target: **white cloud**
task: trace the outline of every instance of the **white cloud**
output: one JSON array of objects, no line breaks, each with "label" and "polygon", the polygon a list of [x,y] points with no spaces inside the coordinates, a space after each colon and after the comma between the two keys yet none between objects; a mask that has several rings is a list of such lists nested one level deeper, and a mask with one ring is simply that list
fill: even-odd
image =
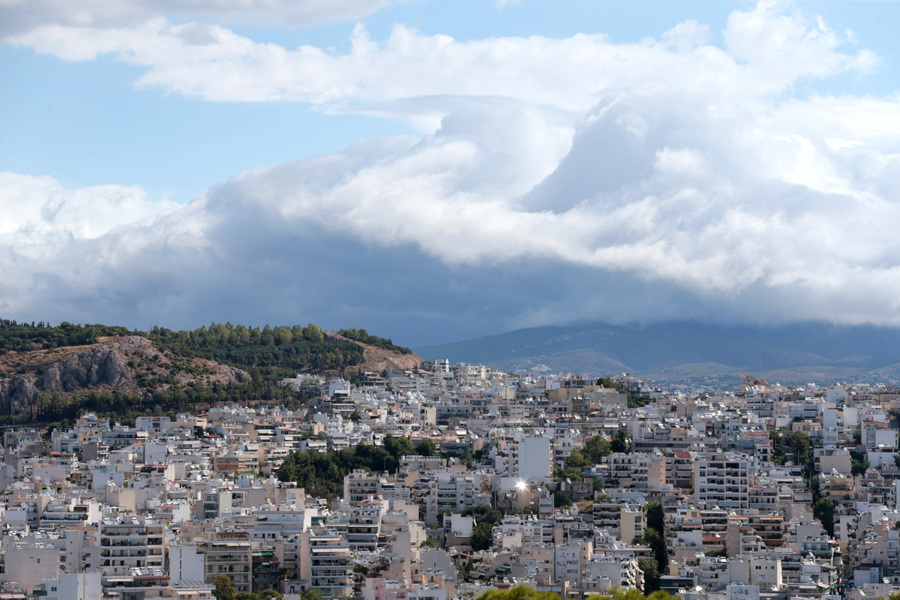
[{"label": "white cloud", "polygon": [[[647,319],[688,314],[725,314],[754,319],[809,319],[900,324],[900,243],[892,231],[900,216],[900,124],[900,98],[790,97],[796,81],[871,67],[868,52],[841,53],[839,38],[824,25],[763,3],[728,20],[727,51],[707,45],[708,31],[688,22],[656,41],[617,45],[602,36],[581,35],[566,39],[510,38],[463,42],[397,27],[385,42],[374,42],[358,27],[350,54],[336,55],[311,46],[293,50],[254,42],[219,26],[149,21],[136,27],[105,30],[46,25],[16,39],[19,43],[72,60],[85,60],[106,52],[149,69],[138,83],[214,100],[290,100],[411,117],[435,128],[425,135],[364,141],[339,154],[242,172],[176,211],[133,188],[66,190],[55,180],[7,176],[5,206],[13,208],[26,196],[37,199],[0,229],[6,247],[31,244],[32,250],[0,252],[0,266],[34,285],[3,284],[8,306],[86,306],[93,290],[103,289],[113,312],[132,302],[146,315],[208,315],[209,304],[301,313],[319,310],[351,315],[385,312],[411,323],[463,314],[474,329],[503,317],[503,325],[562,321],[580,318]],[[121,203],[143,223],[129,226]],[[102,219],[85,216],[95,200]]]},{"label": "white cloud", "polygon": [[43,26],[52,25],[81,28],[100,28],[133,25],[162,14],[196,17],[212,17],[226,21],[255,22],[269,25],[303,27],[331,21],[360,18],[390,4],[390,0],[137,0],[79,0],[75,2],[68,0],[0,0],[0,38],[18,34]]},{"label": "white cloud", "polygon": [[[651,95],[673,89],[727,100],[738,108],[787,89],[800,78],[826,76],[851,70],[866,71],[876,62],[870,52],[842,53],[842,40],[820,23],[810,23],[764,2],[751,11],[734,13],[725,32],[728,52],[706,43],[708,34],[705,27],[687,21],[663,35],[660,41],[648,39],[632,44],[615,44],[603,35],[580,34],[565,39],[505,37],[461,42],[445,35],[426,35],[403,25],[396,26],[386,41],[374,41],[360,24],[353,33],[352,48],[346,55],[308,45],[293,49],[269,43],[259,43],[219,25],[197,23],[175,24],[158,17],[137,25],[117,28],[77,27],[65,24],[45,24],[13,38],[9,41],[69,60],[88,60],[106,53],[147,69],[136,84],[216,101],[300,101],[335,110],[372,108],[389,115],[392,101],[406,101],[395,108],[394,117],[434,110],[436,97],[477,98],[499,97],[580,115],[604,96],[639,93]],[[451,110],[445,102],[442,115]]]},{"label": "white cloud", "polygon": [[17,253],[35,259],[47,259],[73,243],[97,238],[117,229],[138,224],[174,210],[177,205],[164,199],[151,200],[139,186],[107,185],[76,189],[68,189],[51,177],[38,177],[0,172],[0,211],[5,217],[0,223],[0,245],[15,249]]},{"label": "white cloud", "polygon": [[[898,324],[895,308],[900,290],[900,243],[892,233],[899,216],[900,158],[868,147],[833,145],[819,139],[773,129],[767,116],[715,117],[701,97],[677,95],[633,98],[593,109],[564,159],[544,153],[539,142],[547,136],[545,126],[526,127],[528,114],[506,106],[505,121],[492,128],[483,125],[499,117],[498,109],[448,116],[443,129],[423,138],[392,138],[361,143],[340,154],[249,171],[208,190],[189,205],[145,225],[114,229],[120,223],[109,221],[101,238],[96,231],[79,234],[69,251],[41,266],[62,289],[82,291],[100,281],[122,295],[138,280],[168,282],[169,292],[183,295],[196,278],[211,290],[229,289],[243,276],[262,280],[254,289],[278,290],[288,273],[304,273],[332,260],[355,263],[362,257],[404,248],[405,259],[390,264],[401,271],[410,255],[421,253],[470,283],[478,274],[545,265],[533,275],[546,278],[546,268],[602,281],[612,277],[625,282],[612,302],[607,289],[563,280],[562,288],[578,288],[582,302],[554,300],[559,290],[544,290],[536,279],[515,300],[482,284],[496,314],[502,305],[519,307],[509,322],[582,318],[655,318],[674,310],[628,291],[664,289],[667,304],[678,289],[682,302],[756,319],[826,319],[844,322],[868,321]],[[552,206],[528,208],[516,195],[538,183],[555,196]],[[620,169],[604,171],[604,161],[624,147],[634,168],[623,179]],[[413,296],[447,284],[407,272]],[[32,189],[49,197],[58,192],[58,183],[28,181]],[[344,308],[350,312],[377,305],[377,298],[364,297]],[[342,289],[323,293],[328,298],[347,300]],[[42,224],[46,211],[34,211],[27,219]],[[433,309],[448,311],[460,309],[439,303]],[[488,301],[476,292],[469,302]],[[867,170],[864,179],[858,176],[861,161]]]}]

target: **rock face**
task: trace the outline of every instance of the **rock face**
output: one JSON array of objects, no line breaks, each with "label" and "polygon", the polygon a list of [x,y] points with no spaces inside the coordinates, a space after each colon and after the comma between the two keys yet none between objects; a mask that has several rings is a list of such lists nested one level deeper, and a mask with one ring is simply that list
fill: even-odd
[{"label": "rock face", "polygon": [[421,357],[415,354],[402,354],[353,340],[333,332],[326,332],[326,338],[351,342],[361,347],[363,351],[363,363],[346,368],[346,372],[352,373],[369,372],[380,372],[386,370],[414,370],[420,368],[423,361]]},{"label": "rock face", "polygon": [[357,371],[380,372],[384,370],[412,370],[417,369],[421,366],[422,358],[414,354],[400,354],[372,346],[364,345],[364,362],[352,368]]},{"label": "rock face", "polygon": [[[0,414],[21,412],[40,400],[40,395],[46,392],[68,394],[114,389],[131,393],[139,390],[138,373],[157,375],[166,374],[176,367],[172,359],[148,340],[139,336],[127,336],[112,339],[89,347],[66,358],[42,364],[33,370],[6,378],[0,378]],[[202,374],[194,375],[178,372],[177,379],[179,383],[230,383],[250,380],[249,374],[239,369],[200,359],[185,360],[192,366],[202,367]]]}]

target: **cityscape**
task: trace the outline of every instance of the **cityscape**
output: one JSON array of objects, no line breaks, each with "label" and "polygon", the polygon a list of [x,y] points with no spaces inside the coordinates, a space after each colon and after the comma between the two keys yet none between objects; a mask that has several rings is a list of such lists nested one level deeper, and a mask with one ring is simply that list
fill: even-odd
[{"label": "cityscape", "polygon": [[310,399],[304,407],[216,406],[199,413],[137,417],[131,425],[85,412],[69,427],[7,427],[2,444],[2,598],[91,599],[200,599],[239,594],[296,598],[360,598],[372,600],[476,598],[490,589],[526,588],[574,599],[631,588],[649,595],[659,590],[687,599],[888,598],[900,584],[900,455],[896,411],[900,405],[900,389],[882,385],[842,384],[783,387],[744,375],[731,392],[691,394],[661,390],[634,376],[518,375],[436,359],[412,369],[354,373],[352,380],[305,373],[280,382]]},{"label": "cityscape", "polygon": [[0,0],[0,600],[900,600],[900,44],[900,0],[565,0]]}]

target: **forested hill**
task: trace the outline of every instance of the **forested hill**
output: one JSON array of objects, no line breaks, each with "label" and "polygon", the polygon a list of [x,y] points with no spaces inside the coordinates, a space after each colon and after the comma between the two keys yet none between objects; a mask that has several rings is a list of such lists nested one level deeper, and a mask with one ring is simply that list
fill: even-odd
[{"label": "forested hill", "polygon": [[411,354],[410,349],[394,345],[391,340],[369,335],[365,329],[341,329],[337,335],[325,331],[314,323],[306,326],[247,327],[239,325],[213,323],[208,327],[201,327],[192,331],[176,331],[155,327],[146,335],[149,339],[181,356],[196,356],[244,367],[270,367],[297,371],[308,370],[319,371],[344,369],[358,365],[364,361],[364,344],[388,350],[398,354]]},{"label": "forested hill", "polygon": [[364,329],[343,329],[334,334],[325,331],[315,324],[271,327],[267,324],[264,328],[215,323],[189,331],[175,331],[157,326],[150,331],[130,331],[123,327],[102,325],[75,325],[65,322],[55,327],[45,323],[20,323],[10,320],[0,320],[0,357],[10,352],[21,353],[95,344],[104,338],[113,336],[136,335],[147,338],[161,348],[181,357],[200,357],[242,367],[259,367],[303,371],[340,370],[363,363],[365,346],[371,346],[403,355],[412,355],[408,348],[395,345],[391,340],[371,335]]},{"label": "forested hill", "polygon": [[332,334],[313,324],[302,326],[251,327],[216,323],[190,331],[175,331],[155,326],[151,331],[131,331],[117,326],[30,323],[0,320],[0,416],[44,421],[70,418],[81,410],[139,413],[182,410],[229,402],[281,402],[296,404],[303,400],[277,382],[300,371],[351,376],[356,371],[389,368],[409,368],[418,364],[419,357],[388,339],[370,335],[363,329],[347,329]]}]

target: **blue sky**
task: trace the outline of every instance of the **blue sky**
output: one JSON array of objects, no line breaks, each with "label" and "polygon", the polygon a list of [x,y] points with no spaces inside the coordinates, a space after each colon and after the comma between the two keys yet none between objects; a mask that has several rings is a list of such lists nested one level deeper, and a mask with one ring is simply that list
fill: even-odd
[{"label": "blue sky", "polygon": [[0,210],[0,317],[16,319],[194,327],[216,320],[253,324],[317,322],[328,328],[362,327],[408,344],[439,343],[526,326],[594,319],[624,322],[681,318],[761,322],[811,320],[898,325],[900,245],[893,239],[900,195],[900,60],[894,39],[900,1],[602,2],[311,0],[306,2],[205,0],[128,3],[0,0]]}]

